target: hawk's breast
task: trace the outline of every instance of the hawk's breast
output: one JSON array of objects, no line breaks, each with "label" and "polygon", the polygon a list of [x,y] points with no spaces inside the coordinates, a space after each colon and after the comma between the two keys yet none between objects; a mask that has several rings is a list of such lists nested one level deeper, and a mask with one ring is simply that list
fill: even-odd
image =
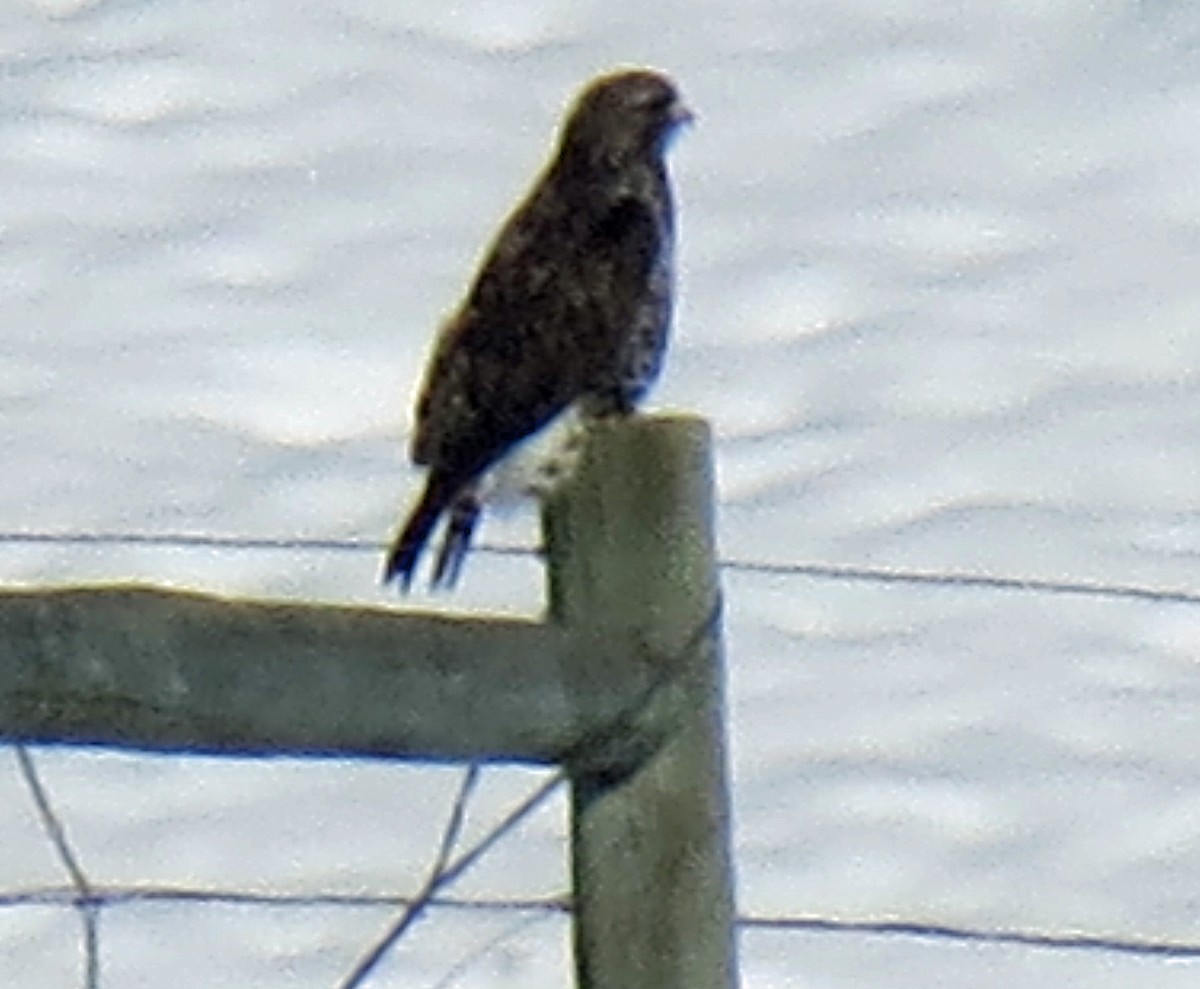
[{"label": "hawk's breast", "polygon": [[586,421],[577,403],[573,403],[538,430],[512,446],[483,476],[480,495],[490,503],[504,503],[527,497],[545,498],[570,477],[580,461],[586,439]]}]

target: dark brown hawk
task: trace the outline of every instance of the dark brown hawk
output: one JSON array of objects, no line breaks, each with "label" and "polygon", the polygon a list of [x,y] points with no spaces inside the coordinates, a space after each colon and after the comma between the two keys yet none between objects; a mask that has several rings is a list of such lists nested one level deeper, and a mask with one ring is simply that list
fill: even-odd
[{"label": "dark brown hawk", "polygon": [[659,373],[667,340],[673,297],[673,206],[664,159],[670,138],[690,116],[672,82],[663,73],[632,69],[601,76],[584,89],[567,115],[555,155],[532,190],[504,225],[460,307],[441,328],[417,403],[411,460],[428,468],[425,490],[388,552],[382,579],[409,589],[423,549],[442,515],[449,517],[431,581],[433,587],[451,587],[457,579],[482,504],[520,454],[533,454],[538,476],[517,472],[517,485],[532,493],[542,492],[564,472],[589,418],[630,414]]}]

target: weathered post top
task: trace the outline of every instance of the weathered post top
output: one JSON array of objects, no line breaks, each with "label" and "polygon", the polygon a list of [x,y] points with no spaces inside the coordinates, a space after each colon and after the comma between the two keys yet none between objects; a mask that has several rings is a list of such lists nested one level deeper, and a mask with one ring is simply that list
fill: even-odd
[{"label": "weathered post top", "polygon": [[546,510],[550,615],[568,631],[574,648],[587,653],[586,663],[569,657],[561,678],[582,712],[609,682],[641,685],[621,714],[591,731],[567,758],[571,774],[576,963],[580,989],[729,989],[737,982],[728,787],[726,777],[718,583],[715,557],[710,432],[705,422],[686,416],[606,422],[593,433],[577,476]]}]

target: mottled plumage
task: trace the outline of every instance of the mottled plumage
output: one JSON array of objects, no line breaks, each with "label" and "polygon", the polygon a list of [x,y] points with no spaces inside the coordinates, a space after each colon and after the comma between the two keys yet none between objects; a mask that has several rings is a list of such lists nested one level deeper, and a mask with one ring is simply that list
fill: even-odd
[{"label": "mottled plumage", "polygon": [[661,73],[635,69],[603,76],[586,87],[569,112],[554,156],[536,185],[502,228],[461,306],[442,327],[417,403],[411,459],[428,468],[425,490],[388,553],[383,578],[409,588],[422,550],[443,514],[449,518],[431,583],[450,587],[457,577],[491,479],[514,450],[552,424],[631,412],[658,374],[665,349],[672,304],[673,207],[663,158],[670,136],[690,117],[671,82]]}]

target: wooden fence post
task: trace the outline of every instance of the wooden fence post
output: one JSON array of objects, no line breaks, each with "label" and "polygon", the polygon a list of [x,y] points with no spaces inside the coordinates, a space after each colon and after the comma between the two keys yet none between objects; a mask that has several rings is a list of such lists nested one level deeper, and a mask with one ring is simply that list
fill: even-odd
[{"label": "wooden fence post", "polygon": [[579,989],[729,989],[737,983],[729,802],[724,741],[719,592],[714,551],[710,434],[702,419],[658,417],[603,426],[592,439],[577,476],[547,507],[545,519],[551,619],[563,625],[591,656],[579,675],[566,668],[562,676],[584,710],[599,678],[644,683],[647,665],[653,673],[636,704],[579,744],[567,760],[572,786],[571,825],[576,967]]},{"label": "wooden fence post", "polygon": [[722,701],[719,594],[714,555],[710,436],[701,419],[655,417],[608,423],[596,430],[577,476],[546,508],[550,612],[549,623],[295,603],[244,601],[150,587],[0,589],[0,740],[239,754],[309,754],[564,763],[571,778],[576,964],[580,989],[731,989],[737,980]]}]

